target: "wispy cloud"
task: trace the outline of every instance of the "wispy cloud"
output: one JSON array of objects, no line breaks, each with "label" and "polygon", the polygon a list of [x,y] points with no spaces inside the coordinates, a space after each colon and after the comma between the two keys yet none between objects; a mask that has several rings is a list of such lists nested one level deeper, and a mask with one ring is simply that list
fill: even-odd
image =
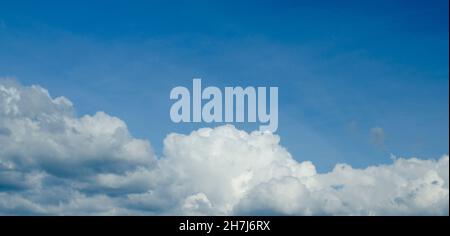
[{"label": "wispy cloud", "polygon": [[383,128],[379,127],[372,127],[370,131],[370,136],[372,144],[379,148],[384,149],[385,149],[385,132]]}]

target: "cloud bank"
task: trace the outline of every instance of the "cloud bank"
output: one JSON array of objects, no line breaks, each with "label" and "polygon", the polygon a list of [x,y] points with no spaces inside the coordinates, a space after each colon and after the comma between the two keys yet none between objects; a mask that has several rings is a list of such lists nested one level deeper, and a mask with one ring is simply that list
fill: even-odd
[{"label": "cloud bank", "polygon": [[337,164],[330,173],[317,173],[314,164],[309,161],[297,162],[286,149],[281,146],[277,135],[258,132],[247,133],[228,125],[215,128],[203,128],[186,135],[171,133],[164,139],[164,155],[156,158],[149,141],[133,138],[123,121],[102,112],[89,116],[78,117],[72,103],[64,97],[52,98],[46,90],[38,86],[25,87],[11,80],[0,80],[0,215],[25,215],[29,214],[48,215],[126,215],[130,214],[149,215],[449,215],[449,158],[447,154],[437,160],[396,159],[389,165],[370,166],[364,169],[355,169],[345,164]]}]

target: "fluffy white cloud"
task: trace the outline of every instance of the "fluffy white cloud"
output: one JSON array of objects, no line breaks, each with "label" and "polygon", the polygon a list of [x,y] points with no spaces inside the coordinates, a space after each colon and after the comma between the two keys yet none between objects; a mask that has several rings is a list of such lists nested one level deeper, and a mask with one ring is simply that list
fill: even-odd
[{"label": "fluffy white cloud", "polygon": [[398,159],[391,165],[376,166],[363,169],[354,169],[350,166],[343,164],[337,165],[331,173],[315,175],[305,181],[287,176],[280,179],[274,179],[255,188],[242,200],[237,208],[240,213],[264,212],[276,214],[296,214],[300,213],[308,215],[412,215],[420,214],[431,215],[436,214],[443,215],[448,214],[448,155],[437,161],[426,161],[415,159]]},{"label": "fluffy white cloud", "polygon": [[281,146],[277,135],[257,132],[247,133],[228,125],[215,128],[200,129],[188,135],[169,134],[164,141],[164,156],[156,159],[148,141],[133,138],[128,131],[125,123],[119,119],[100,112],[92,116],[77,117],[71,102],[65,98],[52,98],[45,89],[38,86],[25,87],[10,81],[0,81],[0,214],[157,214],[220,215],[243,214],[320,215],[449,215],[449,156],[444,156],[438,160],[396,159],[389,165],[372,166],[365,169],[353,169],[350,165],[338,164],[330,173],[317,173],[311,161],[298,162]]},{"label": "fluffy white cloud", "polygon": [[[133,138],[129,133],[125,123],[119,119],[100,112],[92,116],[76,117],[72,103],[64,97],[52,98],[46,90],[38,86],[24,87],[11,80],[0,81],[0,193],[0,212],[9,212],[9,208],[14,209],[19,206],[8,201],[18,201],[30,206],[30,213],[47,214],[66,212],[57,210],[55,205],[70,206],[77,203],[85,203],[80,196],[88,199],[92,197],[97,198],[102,194],[110,196],[136,192],[144,192],[148,190],[147,178],[136,176],[144,173],[154,165],[156,161],[148,141]],[[67,210],[67,214],[76,213],[73,207]],[[101,212],[96,210],[92,208],[93,212]],[[52,196],[55,191],[58,195]]]},{"label": "fluffy white cloud", "polygon": [[2,164],[6,166],[32,169],[39,168],[56,175],[81,174],[115,171],[124,171],[139,165],[150,166],[154,160],[150,146],[147,141],[132,138],[128,131],[125,123],[121,120],[101,112],[97,113],[93,116],[84,116],[80,118],[74,116],[74,110],[71,102],[63,97],[52,99],[46,90],[38,86],[22,87],[16,84],[0,84],[0,126],[3,131],[0,137]]},{"label": "fluffy white cloud", "polygon": [[198,214],[233,214],[234,207],[246,194],[259,185],[268,181],[288,176],[298,179],[303,179],[316,174],[314,166],[309,162],[297,163],[284,148],[279,145],[279,137],[271,134],[255,132],[249,134],[244,131],[237,130],[232,126],[227,125],[212,129],[206,128],[195,131],[188,135],[172,134],[168,135],[164,142],[164,159],[160,161],[161,170],[167,177],[166,182],[176,186],[173,195],[181,196],[183,200],[180,204],[191,212],[192,209],[199,209]]},{"label": "fluffy white cloud", "polygon": [[232,126],[223,126],[213,129],[207,128],[192,132],[190,135],[170,134],[165,141],[165,157],[160,164],[162,172],[167,175],[167,183],[176,186],[171,194],[181,197],[180,208],[191,214],[239,214],[336,215],[359,215],[448,214],[448,187],[449,157],[445,156],[438,160],[396,159],[393,164],[369,167],[365,169],[353,169],[350,165],[338,164],[331,173],[317,174],[314,166],[310,161],[298,162],[280,145],[278,136],[259,132],[247,133],[236,129]]}]

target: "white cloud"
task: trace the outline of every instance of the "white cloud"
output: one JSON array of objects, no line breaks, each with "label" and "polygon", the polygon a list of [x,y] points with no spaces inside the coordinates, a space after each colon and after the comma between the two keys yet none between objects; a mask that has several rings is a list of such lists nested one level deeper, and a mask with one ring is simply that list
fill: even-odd
[{"label": "white cloud", "polygon": [[269,212],[277,214],[296,214],[300,212],[309,215],[325,214],[350,215],[405,215],[428,214],[448,214],[448,155],[437,161],[426,161],[415,159],[398,159],[391,165],[377,166],[364,169],[354,169],[347,165],[337,165],[331,173],[314,175],[309,179],[309,183],[295,178],[289,177],[273,180],[254,189],[240,202],[239,211],[243,213],[256,211]]},{"label": "white cloud", "polygon": [[318,174],[310,161],[299,162],[292,158],[289,152],[279,144],[279,136],[271,134],[258,132],[247,133],[230,126],[200,129],[188,135],[169,134],[164,141],[164,156],[156,160],[148,141],[133,138],[122,120],[99,112],[92,116],[77,117],[71,102],[65,98],[52,98],[45,89],[38,86],[25,87],[10,81],[0,81],[0,214],[120,214],[187,214],[192,215],[211,214],[218,215],[241,214],[326,215],[449,215],[449,156],[444,156],[438,160],[396,159],[389,165],[372,166],[365,169],[356,169],[344,164],[339,164],[329,173]]},{"label": "white cloud", "polygon": [[[10,80],[0,81],[0,155],[0,203],[16,200],[25,203],[32,203],[38,207],[29,207],[30,213],[47,214],[66,214],[55,206],[68,205],[67,214],[75,213],[73,205],[84,201],[76,200],[83,196],[87,199],[105,194],[109,197],[126,193],[143,192],[148,191],[148,181],[137,175],[145,176],[146,171],[154,165],[156,161],[148,141],[136,139],[131,136],[124,122],[118,118],[99,112],[92,116],[76,117],[73,105],[69,100],[63,97],[52,99],[46,90],[38,86],[24,87]],[[0,204],[0,212],[8,212],[15,204]],[[49,197],[53,192],[58,192],[59,196]],[[100,208],[91,208],[94,211]]]},{"label": "white cloud", "polygon": [[312,162],[296,162],[280,144],[278,136],[258,132],[248,133],[238,130],[231,126],[222,126],[214,129],[206,128],[195,131],[188,135],[170,134],[165,141],[165,157],[160,166],[169,177],[168,183],[178,186],[173,194],[184,199],[183,206],[188,205],[190,210],[197,209],[199,214],[282,214],[295,215],[299,214],[314,215],[322,214],[357,215],[436,214],[448,214],[448,155],[438,160],[396,159],[392,165],[371,166],[365,169],[353,169],[350,165],[338,164],[330,173],[318,174]]},{"label": "white cloud", "polygon": [[8,132],[2,132],[0,155],[2,156],[2,163],[7,164],[13,168],[28,169],[32,170],[37,168],[58,176],[65,175],[76,175],[81,174],[85,175],[96,174],[100,172],[123,172],[137,166],[149,166],[155,161],[149,143],[144,140],[135,139],[130,135],[124,122],[118,118],[112,117],[100,111],[92,116],[84,116],[80,118],[74,116],[74,109],[71,102],[63,97],[52,99],[46,90],[38,86],[24,87],[12,83],[8,84],[0,84],[0,127]]}]

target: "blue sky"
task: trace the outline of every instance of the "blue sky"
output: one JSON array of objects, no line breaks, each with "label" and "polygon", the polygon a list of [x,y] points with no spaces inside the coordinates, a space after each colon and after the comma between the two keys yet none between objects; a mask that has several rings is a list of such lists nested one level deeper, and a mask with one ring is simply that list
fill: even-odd
[{"label": "blue sky", "polygon": [[[150,140],[157,153],[161,153],[162,141],[169,132],[187,133],[196,128],[220,124],[172,124],[169,116],[171,88],[181,85],[189,87],[194,77],[201,77],[205,86],[279,86],[279,132],[281,142],[297,160],[312,160],[320,171],[330,170],[337,162],[345,162],[357,167],[390,162],[390,154],[407,157],[436,158],[448,153],[449,41],[448,1],[430,1],[379,1],[371,3],[356,1],[265,1],[141,1],[95,1],[79,1],[73,2],[43,1],[39,6],[21,1],[1,1],[0,6],[0,76],[16,77],[24,85],[38,84],[48,89],[53,96],[65,96],[74,102],[79,114],[91,114],[100,110],[119,117],[125,121],[135,136]],[[250,123],[236,126],[250,131],[258,127]],[[375,135],[370,131],[375,128],[382,128],[383,134]]]}]

